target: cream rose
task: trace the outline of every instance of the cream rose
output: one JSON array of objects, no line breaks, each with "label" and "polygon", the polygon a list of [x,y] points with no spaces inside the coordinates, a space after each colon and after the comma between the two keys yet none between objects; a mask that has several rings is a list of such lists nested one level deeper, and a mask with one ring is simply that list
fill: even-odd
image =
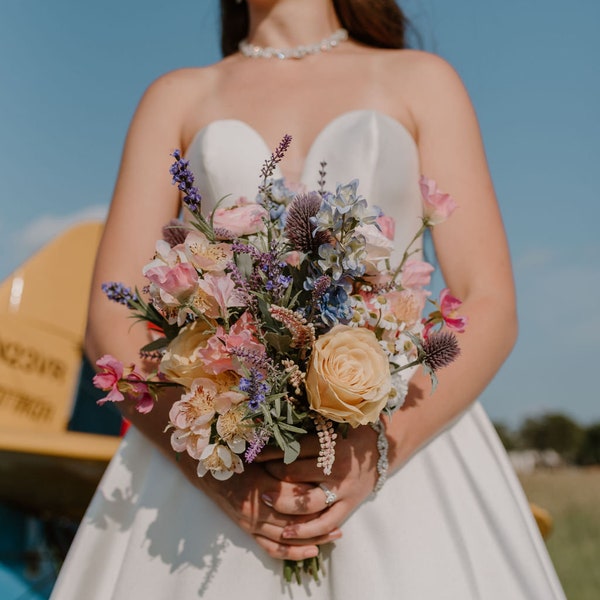
[{"label": "cream rose", "polygon": [[335,422],[348,423],[353,427],[376,421],[378,416],[388,400],[391,389],[391,379],[388,360],[372,331],[365,328],[354,328],[344,325],[337,325],[329,332],[318,338],[314,345],[306,378],[306,387],[310,408]]},{"label": "cream rose", "polygon": [[204,371],[203,367],[204,361],[199,358],[197,354],[198,350],[206,347],[207,340],[215,333],[206,321],[199,319],[181,330],[168,346],[160,362],[160,371],[166,375],[170,381],[178,382],[189,389],[194,379],[206,377],[211,378],[212,376]]}]

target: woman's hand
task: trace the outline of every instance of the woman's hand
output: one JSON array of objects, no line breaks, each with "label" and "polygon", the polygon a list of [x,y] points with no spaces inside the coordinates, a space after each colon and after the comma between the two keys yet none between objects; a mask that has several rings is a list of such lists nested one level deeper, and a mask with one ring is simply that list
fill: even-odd
[{"label": "woman's hand", "polygon": [[[272,479],[263,482],[272,486],[263,489],[262,501],[273,509],[282,518],[291,520],[282,528],[281,537],[288,543],[305,544],[312,540],[332,541],[326,537],[338,532],[340,526],[348,517],[373,491],[378,476],[376,466],[378,458],[377,447],[377,435],[370,426],[362,426],[348,431],[347,438],[338,437],[335,449],[335,460],[331,475],[325,475],[317,465],[319,446],[316,437],[308,437],[302,441],[303,449],[301,457],[287,466],[280,460],[272,460],[273,454],[268,452],[261,456],[265,471]],[[330,506],[326,506],[326,494],[319,486],[320,482],[336,495],[336,500]]]},{"label": "woman's hand", "polygon": [[[200,480],[195,473],[189,475],[195,486],[201,487],[239,527],[254,537],[258,544],[272,557],[281,559],[300,560],[316,556],[318,552],[317,546],[341,538],[341,533],[337,527],[323,526],[313,527],[314,534],[295,536],[289,539],[284,536],[285,531],[311,521],[318,520],[324,507],[322,490],[316,488],[322,498],[311,498],[315,489],[313,484],[294,481],[291,477],[284,481],[271,475],[267,466],[271,465],[275,471],[278,463],[287,468],[280,460],[246,465],[243,473],[234,475],[226,481],[218,481],[208,474]],[[289,508],[289,512],[285,514],[278,511],[270,500],[271,497],[277,498],[279,503]],[[311,459],[302,462],[309,463]]]}]

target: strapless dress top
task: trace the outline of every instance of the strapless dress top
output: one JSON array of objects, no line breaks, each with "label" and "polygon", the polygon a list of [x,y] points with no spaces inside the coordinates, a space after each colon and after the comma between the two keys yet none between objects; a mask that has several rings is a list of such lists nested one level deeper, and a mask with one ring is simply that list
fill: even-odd
[{"label": "strapless dress top", "polygon": [[[318,189],[320,162],[326,161],[326,188],[334,192],[337,183],[347,183],[353,179],[359,179],[358,191],[370,204],[380,207],[386,215],[392,216],[396,223],[396,245],[400,251],[417,231],[422,210],[422,203],[418,183],[420,172],[416,143],[406,128],[398,121],[376,110],[357,110],[341,114],[324,127],[313,142],[304,161],[300,182],[310,190]],[[210,211],[221,198],[229,196],[224,205],[241,196],[254,199],[261,179],[260,169],[272,151],[258,132],[245,122],[234,119],[212,121],[195,135],[186,153],[203,201],[203,210]],[[273,177],[283,177],[278,167]]]}]

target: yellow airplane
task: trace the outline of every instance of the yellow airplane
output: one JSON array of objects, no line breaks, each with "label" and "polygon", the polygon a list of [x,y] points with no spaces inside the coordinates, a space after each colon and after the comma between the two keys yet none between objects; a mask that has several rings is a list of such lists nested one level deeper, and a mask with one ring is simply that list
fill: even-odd
[{"label": "yellow airplane", "polygon": [[69,430],[82,363],[82,346],[93,263],[102,228],[101,222],[79,224],[62,234],[39,251],[0,284],[0,501],[45,514],[57,514],[75,517],[81,516],[105,467],[119,444],[118,436],[78,432]]}]

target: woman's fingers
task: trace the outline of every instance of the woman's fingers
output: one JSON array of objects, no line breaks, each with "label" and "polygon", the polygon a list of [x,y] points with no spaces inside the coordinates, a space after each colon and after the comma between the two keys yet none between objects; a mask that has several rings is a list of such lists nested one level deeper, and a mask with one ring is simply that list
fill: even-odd
[{"label": "woman's fingers", "polygon": [[321,512],[328,507],[332,500],[331,494],[334,493],[330,489],[328,494],[316,484],[287,484],[283,483],[279,492],[271,492],[267,491],[262,494],[261,498],[264,503],[281,515],[315,515]]},{"label": "woman's fingers", "polygon": [[340,504],[333,504],[318,517],[304,522],[298,522],[287,525],[283,528],[282,534],[282,538],[290,543],[293,541],[300,541],[317,538],[327,534],[326,531],[331,533],[339,531],[339,525],[347,516],[347,508]]},{"label": "woman's fingers", "polygon": [[283,542],[279,542],[260,535],[254,535],[256,542],[272,557],[277,559],[302,560],[317,556],[318,552],[318,548],[316,544],[299,546],[290,544]]},{"label": "woman's fingers", "polygon": [[275,539],[271,536],[265,536],[261,534],[255,534],[254,537],[258,544],[267,551],[270,556],[281,559],[300,560],[316,556],[318,552],[318,546],[335,541],[342,537],[342,533],[339,529],[335,529],[327,534],[311,538],[303,539]]}]

